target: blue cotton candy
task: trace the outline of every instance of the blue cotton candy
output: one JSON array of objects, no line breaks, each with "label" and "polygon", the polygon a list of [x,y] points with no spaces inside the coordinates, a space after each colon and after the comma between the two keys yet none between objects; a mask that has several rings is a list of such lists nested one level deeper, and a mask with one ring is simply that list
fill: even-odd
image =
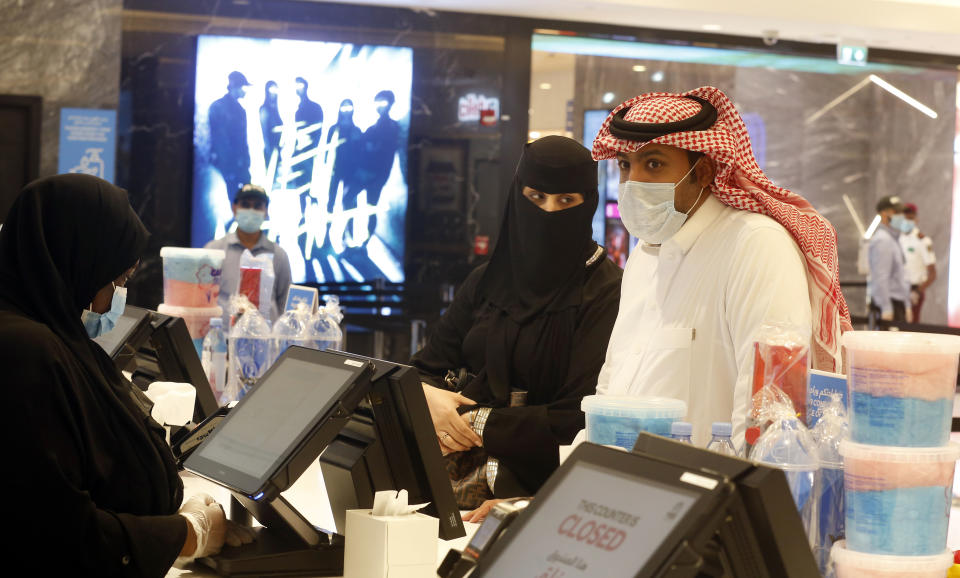
[{"label": "blue cotton candy", "polygon": [[851,420],[851,437],[853,441],[864,444],[915,447],[933,447],[946,445],[949,439],[953,405],[953,398],[931,401],[909,397],[875,396],[866,393],[854,392],[852,397],[853,409]]},{"label": "blue cotton candy", "polygon": [[846,533],[847,547],[860,552],[906,556],[939,554],[946,548],[947,529],[950,509],[949,488],[928,486],[877,491],[846,491]]},{"label": "blue cotton candy", "polygon": [[650,418],[646,419],[586,414],[586,426],[587,440],[593,443],[608,445],[616,445],[628,450],[632,450],[640,431],[648,432],[670,438],[670,426],[677,419],[671,418]]}]

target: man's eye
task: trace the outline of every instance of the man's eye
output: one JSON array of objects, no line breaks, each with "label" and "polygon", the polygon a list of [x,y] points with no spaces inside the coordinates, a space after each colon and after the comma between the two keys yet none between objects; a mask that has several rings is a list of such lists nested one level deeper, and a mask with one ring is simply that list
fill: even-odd
[{"label": "man's eye", "polygon": [[663,163],[660,161],[656,159],[649,159],[646,164],[647,168],[650,169],[657,169],[662,167]]},{"label": "man's eye", "polygon": [[617,163],[620,170],[624,170],[625,171],[629,170],[631,164],[627,161],[621,160]]}]

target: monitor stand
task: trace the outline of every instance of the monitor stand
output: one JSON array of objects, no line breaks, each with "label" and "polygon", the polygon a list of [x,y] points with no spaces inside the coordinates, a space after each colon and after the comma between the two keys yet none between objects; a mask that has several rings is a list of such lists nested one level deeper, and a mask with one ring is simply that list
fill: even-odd
[{"label": "monitor stand", "polygon": [[281,496],[267,503],[257,502],[241,494],[233,493],[233,497],[265,527],[255,529],[257,536],[254,542],[238,547],[225,546],[217,556],[199,559],[200,563],[210,567],[221,576],[343,576],[344,541],[342,536],[319,531]]}]

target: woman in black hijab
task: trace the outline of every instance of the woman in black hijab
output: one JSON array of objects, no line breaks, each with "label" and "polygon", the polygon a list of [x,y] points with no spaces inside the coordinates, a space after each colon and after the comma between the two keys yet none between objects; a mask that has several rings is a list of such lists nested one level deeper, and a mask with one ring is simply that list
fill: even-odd
[{"label": "woman in black hijab", "polygon": [[[184,491],[161,427],[149,417],[149,400],[125,380],[110,358],[88,336],[80,317],[88,306],[99,313],[109,309],[112,293],[131,273],[148,241],[147,231],[129,205],[126,192],[100,179],[84,175],[62,175],[31,182],[16,199],[0,232],[0,365],[4,414],[1,420],[8,464],[2,482],[7,501],[3,514],[13,536],[4,565],[27,564],[49,575],[163,576],[179,555],[194,553],[196,541],[205,539],[185,517],[177,514]],[[219,527],[219,535],[210,540],[223,542],[224,522],[216,504],[205,503],[199,509]]]},{"label": "woman in black hijab", "polygon": [[570,139],[553,135],[526,145],[511,189],[497,246],[489,263],[478,267],[468,276],[425,346],[411,361],[422,373],[425,391],[442,448],[451,454],[448,464],[461,507],[473,509],[488,499],[533,495],[559,464],[558,446],[569,444],[585,422],[579,405],[584,396],[593,394],[618,309],[622,271],[604,256],[604,250],[592,240],[591,221],[598,203],[597,166],[587,149]]}]

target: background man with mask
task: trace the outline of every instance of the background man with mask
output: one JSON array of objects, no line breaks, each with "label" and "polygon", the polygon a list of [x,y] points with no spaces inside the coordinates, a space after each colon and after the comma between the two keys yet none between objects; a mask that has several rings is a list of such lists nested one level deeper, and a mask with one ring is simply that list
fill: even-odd
[{"label": "background man with mask", "polygon": [[906,276],[911,288],[910,299],[914,323],[921,323],[920,315],[925,296],[925,290],[937,279],[936,259],[931,238],[920,231],[916,223],[917,209],[916,204],[908,203],[904,205],[902,228],[902,233],[899,239],[901,247],[904,253]]},{"label": "background man with mask", "polygon": [[910,286],[906,278],[905,261],[899,238],[904,227],[903,204],[898,196],[886,196],[877,203],[877,213],[881,221],[870,241],[868,250],[869,262],[869,272],[867,284],[871,328],[875,327],[878,319],[889,322],[912,322],[912,311],[906,306],[910,297]]},{"label": "background man with mask", "polygon": [[805,199],[770,182],[754,160],[745,125],[731,102],[718,88],[702,87],[683,94],[656,93],[638,96],[619,105],[606,119],[592,147],[594,160],[618,158],[621,173],[619,201],[621,217],[627,229],[643,242],[629,255],[624,274],[619,312],[598,382],[597,393],[664,396],[686,401],[696,444],[706,444],[713,421],[732,421],[735,444],[742,445],[751,393],[754,342],[759,328],[769,322],[788,323],[813,332],[811,346],[814,367],[834,371],[840,367],[840,331],[849,327],[849,315],[839,287],[835,230]]},{"label": "background man with mask", "polygon": [[237,193],[232,207],[237,226],[236,231],[208,243],[205,248],[222,250],[226,252],[221,274],[219,304],[227,315],[229,299],[237,290],[240,280],[240,259],[244,250],[250,250],[255,257],[264,253],[272,253],[275,277],[274,293],[272,297],[271,320],[276,320],[279,314],[283,311],[287,294],[291,281],[291,269],[287,254],[280,246],[268,239],[261,231],[261,226],[266,219],[269,199],[263,188],[252,184],[246,184]]}]

